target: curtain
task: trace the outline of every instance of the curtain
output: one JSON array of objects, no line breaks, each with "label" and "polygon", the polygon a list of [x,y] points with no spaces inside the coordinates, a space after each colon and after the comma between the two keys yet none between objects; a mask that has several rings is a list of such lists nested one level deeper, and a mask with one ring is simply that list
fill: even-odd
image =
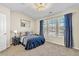
[{"label": "curtain", "polygon": [[64,15],[65,19],[65,31],[64,35],[65,33],[64,38],[64,42],[66,47],[69,48],[73,48],[73,42],[72,29],[72,13],[71,13]]},{"label": "curtain", "polygon": [[45,21],[41,20],[40,21],[40,35],[44,36],[43,33],[43,22]]}]

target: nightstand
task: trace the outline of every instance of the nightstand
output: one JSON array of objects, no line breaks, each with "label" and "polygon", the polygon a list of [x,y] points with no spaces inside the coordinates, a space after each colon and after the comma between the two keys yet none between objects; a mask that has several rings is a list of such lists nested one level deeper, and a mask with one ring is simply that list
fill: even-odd
[{"label": "nightstand", "polygon": [[20,43],[20,37],[15,36],[13,37],[12,38],[12,44],[15,45],[19,45]]}]

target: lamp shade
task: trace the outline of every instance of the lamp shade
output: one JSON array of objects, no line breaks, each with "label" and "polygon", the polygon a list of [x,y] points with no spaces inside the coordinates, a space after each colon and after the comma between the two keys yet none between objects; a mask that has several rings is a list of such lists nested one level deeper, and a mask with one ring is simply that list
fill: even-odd
[{"label": "lamp shade", "polygon": [[15,31],[13,32],[17,34],[17,30],[13,30]]}]

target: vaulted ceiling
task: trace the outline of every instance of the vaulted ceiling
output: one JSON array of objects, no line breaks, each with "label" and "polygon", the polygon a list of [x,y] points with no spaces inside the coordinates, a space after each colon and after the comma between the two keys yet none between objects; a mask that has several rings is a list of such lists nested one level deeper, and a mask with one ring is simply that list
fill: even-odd
[{"label": "vaulted ceiling", "polygon": [[54,13],[62,11],[68,8],[77,7],[79,7],[79,4],[75,3],[49,3],[49,4],[48,8],[43,11],[39,11],[37,10],[33,7],[33,3],[4,3],[0,4],[3,5],[9,8],[13,11],[16,11],[21,12],[28,16],[32,17],[34,19],[39,19],[49,15],[55,14]]}]

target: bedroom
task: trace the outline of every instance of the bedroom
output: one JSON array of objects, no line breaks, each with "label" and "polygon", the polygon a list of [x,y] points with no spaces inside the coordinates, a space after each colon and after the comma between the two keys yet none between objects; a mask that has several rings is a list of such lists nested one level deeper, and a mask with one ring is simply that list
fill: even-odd
[{"label": "bedroom", "polygon": [[[47,5],[46,10],[41,11],[39,8],[36,7],[36,8],[32,5],[37,5],[33,3],[0,3],[0,19],[1,17],[0,22],[2,18],[4,20],[3,23],[5,23],[2,28],[4,36],[2,35],[0,35],[0,39],[4,39],[5,40],[0,40],[0,43],[3,45],[0,45],[0,55],[52,55],[50,56],[55,55],[79,55],[79,39],[78,41],[79,35],[78,37],[79,33],[79,26],[78,28],[79,22],[78,24],[79,20],[78,21],[79,17],[79,4],[77,3],[47,3],[44,5]],[[29,33],[37,36],[40,36],[38,35],[43,33],[41,33],[42,31],[41,32],[42,28],[41,30],[41,24],[42,24],[44,29],[43,30],[45,32],[43,32],[45,40],[45,43],[42,45],[31,50],[25,50],[24,45],[23,47],[20,43],[20,45],[17,45],[15,42],[15,46],[11,44],[13,43],[12,38],[15,39],[14,36],[21,36],[25,35],[26,32],[31,32]],[[73,43],[70,45],[74,45],[67,48],[65,48],[64,41],[64,27],[66,27],[62,24],[65,22],[61,22],[66,18],[63,17],[67,15],[65,14],[71,14],[72,12],[72,28],[73,28],[72,30],[73,34],[71,34],[73,37]],[[41,21],[44,20],[44,24],[43,24],[39,22]],[[39,3],[38,7],[39,7],[40,4],[44,4],[42,3]],[[37,44],[34,45],[41,45],[37,43]],[[39,51],[42,50],[42,52]],[[59,28],[61,27],[62,29]],[[72,49],[70,48],[73,47]],[[4,26],[4,30],[3,28]],[[13,50],[14,49],[16,50]],[[14,52],[11,52],[12,51]]]}]

